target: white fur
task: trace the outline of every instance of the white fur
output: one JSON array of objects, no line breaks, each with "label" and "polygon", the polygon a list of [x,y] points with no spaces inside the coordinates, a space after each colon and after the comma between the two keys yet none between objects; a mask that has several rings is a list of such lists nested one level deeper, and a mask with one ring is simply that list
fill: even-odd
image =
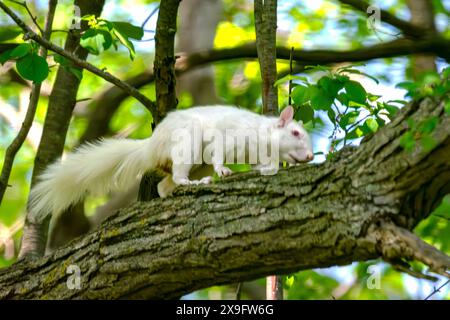
[{"label": "white fur", "polygon": [[[209,183],[211,179],[210,175],[212,170],[223,176],[231,174],[231,170],[223,165],[224,159],[217,161],[212,166],[202,165],[172,165],[171,151],[179,142],[172,140],[171,133],[180,128],[192,129],[195,124],[202,130],[216,129],[225,134],[227,129],[257,129],[263,127],[268,129],[267,135],[277,134],[281,139],[279,159],[292,163],[311,160],[312,154],[310,138],[301,125],[291,120],[293,113],[285,112],[278,118],[262,116],[243,109],[225,106],[212,106],[210,107],[198,107],[172,112],[158,125],[151,137],[143,140],[119,139],[109,139],[81,146],[76,152],[69,154],[64,161],[52,164],[40,175],[38,183],[31,190],[29,211],[31,220],[39,221],[49,214],[59,214],[70,206],[81,200],[88,194],[106,194],[112,191],[126,190],[132,187],[146,171],[159,168],[167,171],[168,175],[158,186],[158,191],[162,197],[170,195],[176,185],[183,184]],[[255,167],[263,173],[279,167],[274,164],[262,166],[256,163]],[[299,130],[301,134],[300,139],[291,135],[292,130]],[[204,149],[206,141],[202,140],[200,144]],[[229,150],[224,150],[226,155]]]}]

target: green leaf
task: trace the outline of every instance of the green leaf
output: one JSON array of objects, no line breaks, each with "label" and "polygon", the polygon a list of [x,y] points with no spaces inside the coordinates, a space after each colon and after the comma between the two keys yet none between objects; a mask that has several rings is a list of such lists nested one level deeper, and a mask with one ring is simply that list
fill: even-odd
[{"label": "green leaf", "polygon": [[285,284],[288,288],[292,287],[292,284],[293,286],[295,280],[294,276],[286,276]]},{"label": "green leaf", "polygon": [[349,140],[351,140],[359,138],[363,136],[364,135],[364,131],[359,126],[353,130],[346,135],[346,139]]},{"label": "green leaf", "polygon": [[327,72],[331,70],[331,68],[329,67],[318,65],[314,66],[316,65],[307,65],[306,67],[305,65],[305,70],[309,70],[320,71]]},{"label": "green leaf", "polygon": [[378,84],[379,84],[379,80],[372,76],[360,71],[356,69],[347,69],[343,71],[346,71],[344,72],[350,73],[362,75],[366,77],[371,79]]},{"label": "green leaf", "polygon": [[323,89],[327,93],[330,98],[334,100],[336,97],[338,93],[343,87],[343,83],[336,79],[333,79],[327,76],[323,76],[318,82],[318,86]]},{"label": "green leaf", "polygon": [[406,131],[402,136],[399,141],[400,145],[401,146],[406,150],[410,152],[414,150],[415,145],[415,141],[414,136],[412,131]]},{"label": "green leaf", "polygon": [[421,136],[420,140],[422,147],[424,150],[424,151],[428,152],[434,149],[437,145],[437,143],[434,138],[429,135],[426,134],[426,135]]},{"label": "green leaf", "polygon": [[355,81],[347,81],[344,86],[346,91],[349,98],[349,100],[354,101],[358,103],[365,103],[367,94],[365,90],[361,84]]},{"label": "green leaf", "polygon": [[394,102],[392,103],[397,103],[402,105],[406,105],[407,103],[407,101],[403,100],[390,100],[385,103],[390,103]]},{"label": "green leaf", "polygon": [[335,76],[337,80],[343,83],[347,82],[348,80],[349,82],[349,77],[344,75],[339,75],[339,74]]},{"label": "green leaf", "polygon": [[2,27],[0,30],[0,42],[3,42],[14,39],[23,32],[22,31],[22,30],[16,27],[6,26],[2,26]]},{"label": "green leaf", "polygon": [[445,67],[447,68],[443,69],[442,73],[442,77],[445,79],[450,77],[450,67]]},{"label": "green leaf", "polygon": [[113,28],[119,32],[124,36],[128,38],[132,38],[137,40],[141,40],[144,34],[143,28],[136,26],[133,25],[127,22],[113,21],[112,22]]},{"label": "green leaf", "polygon": [[377,99],[381,98],[381,95],[375,95],[368,93],[368,96],[367,94],[369,101],[373,102],[379,100]]},{"label": "green leaf", "polygon": [[313,121],[314,117],[314,110],[308,105],[303,105],[299,107],[297,112],[296,113],[296,120],[300,120],[304,123],[309,123],[307,122]]},{"label": "green leaf", "polygon": [[17,61],[16,65],[18,73],[24,78],[30,80],[34,81],[36,83],[40,83],[47,78],[49,72],[49,68],[46,60],[42,57],[36,54],[28,54]]},{"label": "green leaf", "polygon": [[310,100],[309,97],[309,88],[301,85],[297,85],[293,90],[291,94],[291,96],[296,106],[299,106],[305,103]]},{"label": "green leaf", "polygon": [[128,40],[127,36],[123,34],[119,31],[117,29],[113,29],[113,32],[114,34],[119,40],[129,51],[131,60],[134,60],[135,55],[135,51],[133,43],[129,40]]},{"label": "green leaf", "polygon": [[93,14],[89,14],[87,15],[83,15],[85,16],[81,17],[81,21],[82,20],[86,21],[93,20],[95,19],[95,15]]},{"label": "green leaf", "polygon": [[316,110],[328,110],[331,106],[334,100],[335,99],[331,99],[323,89],[319,89],[316,85],[310,85],[308,88],[308,92],[310,100],[311,106]]},{"label": "green leaf", "polygon": [[22,44],[21,44],[15,48],[10,52],[10,59],[22,58],[23,57],[32,51],[32,46],[28,43],[24,43]]},{"label": "green leaf", "polygon": [[54,61],[57,63],[58,63],[63,66],[70,65],[71,63],[64,57],[60,55],[56,54],[53,57]]},{"label": "green leaf", "polygon": [[424,134],[428,134],[432,133],[439,122],[439,118],[437,117],[431,117],[429,118],[424,120],[420,123],[418,127],[418,131]]},{"label": "green leaf", "polygon": [[338,68],[337,71],[338,73],[345,72],[348,70],[353,69],[355,67],[366,66],[366,64],[362,62],[357,62],[359,63],[355,63],[347,65],[343,67]]},{"label": "green leaf", "polygon": [[308,83],[308,79],[305,77],[293,75],[288,74],[288,75],[285,76],[277,80],[274,84],[275,87],[288,81],[293,80],[299,80],[305,83]]},{"label": "green leaf", "polygon": [[10,54],[13,49],[9,49],[11,50],[8,50],[4,52],[0,55],[0,64],[2,64],[2,65],[7,61],[10,59]]},{"label": "green leaf", "polygon": [[374,119],[372,118],[370,118],[366,120],[364,124],[371,130],[369,131],[375,132],[377,131],[379,126],[378,122]]},{"label": "green leaf", "polygon": [[106,50],[112,45],[112,38],[111,34],[107,31],[102,29],[88,29],[82,36],[80,40],[80,45],[88,50],[91,54],[97,55]]},{"label": "green leaf", "polygon": [[327,113],[328,116],[331,122],[335,125],[336,123],[336,115],[335,111],[331,108],[330,107]]},{"label": "green leaf", "polygon": [[341,104],[345,106],[349,106],[349,99],[347,95],[347,94],[342,92],[338,94],[337,99]]},{"label": "green leaf", "polygon": [[439,215],[450,218],[450,195],[446,195],[443,199],[441,204],[434,210],[432,214]]},{"label": "green leaf", "polygon": [[349,112],[342,117],[339,122],[339,126],[343,129],[344,129],[348,126],[346,125],[352,124],[356,121],[359,116],[360,113],[357,111],[353,111]]}]

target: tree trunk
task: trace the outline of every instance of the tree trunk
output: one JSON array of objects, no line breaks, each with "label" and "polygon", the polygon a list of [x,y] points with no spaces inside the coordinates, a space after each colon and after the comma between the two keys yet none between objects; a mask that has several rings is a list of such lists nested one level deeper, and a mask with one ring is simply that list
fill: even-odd
[{"label": "tree trunk", "polygon": [[[64,150],[65,140],[76,101],[77,94],[80,81],[75,75],[64,68],[59,67],[49,100],[42,136],[36,156],[34,164],[31,187],[36,183],[36,179],[46,167],[61,157]],[[22,238],[20,256],[31,255],[43,255],[47,241],[47,234],[36,235],[36,230],[46,230],[49,226],[34,226],[26,218],[24,229],[24,234]],[[80,30],[73,30],[68,33],[65,45],[65,51],[74,52],[79,59],[86,60],[89,51],[79,46],[80,41],[79,36]],[[81,16],[88,14],[100,15],[104,4],[104,0],[76,0],[74,4],[80,7]],[[79,235],[82,234],[88,230],[88,221],[84,215],[84,211],[77,210],[75,213],[78,218],[80,229],[75,232]],[[52,241],[56,247],[56,242],[64,242],[68,239],[65,236],[61,239]],[[87,23],[83,21],[82,28],[87,28]],[[38,238],[40,243],[35,242]],[[61,219],[64,219],[64,213]]]},{"label": "tree trunk", "polygon": [[[433,3],[428,0],[407,0],[407,4],[410,11],[411,17],[410,22],[414,25],[419,26],[432,33],[436,32]],[[417,80],[421,74],[427,71],[436,71],[436,64],[435,62],[436,56],[431,54],[419,54],[411,57],[411,65],[412,77]]]},{"label": "tree trunk", "polygon": [[[143,298],[150,299],[177,298],[189,292],[214,285],[234,283],[258,278],[272,274],[290,273],[300,270],[346,264],[381,257],[390,262],[404,267],[404,260],[418,260],[429,266],[432,271],[443,274],[450,269],[450,258],[424,242],[409,232],[437,206],[444,195],[450,192],[450,116],[444,113],[444,103],[427,99],[404,107],[392,122],[357,148],[346,148],[337,153],[333,160],[318,165],[302,165],[283,170],[274,176],[261,176],[255,172],[237,174],[211,185],[180,187],[171,198],[153,200],[149,202],[138,202],[110,217],[96,230],[41,259],[21,262],[0,271],[0,298],[39,298],[43,299],[96,298]],[[422,150],[419,144],[413,152],[404,151],[399,145],[400,138],[407,128],[404,121],[410,117],[417,123],[431,115],[442,118],[432,134],[437,144],[431,151]],[[66,275],[66,269],[74,265],[80,268],[81,289],[68,289],[67,283],[74,275]]]},{"label": "tree trunk", "polygon": [[[184,55],[196,52],[204,52],[213,48],[217,25],[222,16],[222,0],[192,0],[190,1],[182,1],[180,5],[180,25],[178,35],[177,51]],[[178,77],[178,92],[188,92],[192,97],[192,104],[197,106],[202,105],[210,105],[220,102],[216,92],[213,65],[199,67]]]}]

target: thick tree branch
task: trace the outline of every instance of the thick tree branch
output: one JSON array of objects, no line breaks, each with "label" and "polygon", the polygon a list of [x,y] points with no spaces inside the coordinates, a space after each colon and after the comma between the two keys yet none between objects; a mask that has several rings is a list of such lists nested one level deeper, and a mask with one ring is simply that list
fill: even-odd
[{"label": "thick tree branch", "polygon": [[25,32],[25,37],[33,40],[45,48],[54,52],[66,58],[78,67],[85,69],[111,83],[120,88],[131,96],[135,98],[145,106],[150,112],[154,113],[156,109],[155,107],[155,103],[142,94],[135,88],[117,78],[108,72],[101,70],[88,62],[78,58],[75,54],[69,52],[45,39],[44,39],[37,34],[28,26],[11,10],[0,0],[0,8],[15,21],[18,26]]},{"label": "thick tree branch", "polygon": [[[234,175],[211,185],[183,187],[177,189],[173,197],[137,203],[112,216],[97,229],[48,256],[38,260],[20,262],[9,268],[0,270],[0,298],[109,298],[174,298],[201,288],[250,280],[273,274],[289,273],[300,270],[338,265],[378,258],[422,261],[435,271],[446,274],[450,268],[449,259],[404,230],[411,230],[437,206],[444,195],[450,192],[450,116],[444,113],[444,103],[426,100],[404,107],[392,122],[357,148],[345,148],[331,161],[316,165],[304,165],[282,170],[275,176],[261,176],[255,172]],[[406,152],[399,146],[399,140],[407,129],[406,119],[411,118],[417,123],[431,116],[439,116],[441,120],[432,134],[437,144],[432,150],[423,150],[419,143],[413,152]],[[67,266],[79,266],[81,273],[81,289],[70,290],[67,286]]]}]

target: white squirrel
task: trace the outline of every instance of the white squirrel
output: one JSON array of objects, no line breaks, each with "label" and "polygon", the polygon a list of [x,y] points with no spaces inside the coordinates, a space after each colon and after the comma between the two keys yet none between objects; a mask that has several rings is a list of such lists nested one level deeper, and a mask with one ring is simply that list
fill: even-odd
[{"label": "white squirrel", "polygon": [[[31,189],[29,208],[31,221],[38,222],[47,216],[60,214],[66,209],[84,198],[86,194],[105,194],[115,191],[125,191],[135,185],[146,171],[160,168],[168,174],[158,185],[158,192],[161,197],[169,196],[177,185],[211,183],[213,171],[221,177],[229,175],[233,172],[225,165],[231,154],[231,159],[243,159],[246,164],[250,160],[242,153],[249,152],[252,159],[253,168],[258,170],[263,174],[273,174],[277,172],[280,161],[285,161],[292,165],[313,160],[313,151],[310,137],[302,125],[293,119],[294,111],[291,106],[286,107],[278,117],[263,116],[244,109],[227,106],[204,106],[170,112],[156,128],[150,137],[142,140],[122,139],[109,139],[83,145],[75,152],[68,155],[65,160],[51,165],[39,176],[38,183]],[[265,159],[251,147],[253,142],[244,140],[244,147],[229,142],[231,136],[232,141],[241,130],[255,133],[258,141],[269,148],[276,146],[275,153]],[[180,151],[188,151],[192,161],[186,161],[186,157],[178,160]],[[202,158],[208,148],[212,150],[209,157]],[[220,145],[222,137],[228,142]],[[199,152],[191,152],[196,146]]]}]

